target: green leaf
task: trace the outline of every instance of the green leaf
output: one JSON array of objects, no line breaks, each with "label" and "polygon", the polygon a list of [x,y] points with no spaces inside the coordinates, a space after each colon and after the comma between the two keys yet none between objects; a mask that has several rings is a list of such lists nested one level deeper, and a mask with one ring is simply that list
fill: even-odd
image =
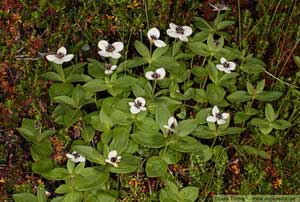
[{"label": "green leaf", "polygon": [[104,158],[97,150],[90,146],[82,145],[74,145],[76,146],[72,146],[72,150],[76,151],[82,155],[83,156],[90,161],[98,164],[105,165],[105,162]]},{"label": "green leaf", "polygon": [[106,83],[104,80],[100,79],[93,79],[87,82],[87,83],[83,85],[83,87],[88,89],[93,92],[96,92],[103,91],[107,90],[112,87],[111,85]]},{"label": "green leaf", "polygon": [[261,93],[257,94],[256,99],[262,101],[273,101],[279,99],[282,95],[284,93],[277,91],[262,91]]},{"label": "green leaf", "polygon": [[210,104],[213,105],[217,105],[223,101],[225,94],[225,90],[221,87],[215,84],[211,83],[209,85],[208,83],[207,90],[207,96]]},{"label": "green leaf", "polygon": [[257,149],[251,146],[247,145],[242,145],[241,147],[240,145],[240,150],[241,150],[247,153],[247,154],[256,155],[258,151]]},{"label": "green leaf", "polygon": [[264,68],[266,65],[264,62],[256,58],[246,58],[245,63],[243,63],[240,67],[241,70],[247,73],[252,73],[257,74],[262,72],[265,71],[265,68]]},{"label": "green leaf", "polygon": [[257,118],[253,118],[250,123],[255,126],[256,126],[260,128],[268,128],[270,126],[268,121],[264,120],[266,119]]},{"label": "green leaf", "polygon": [[177,74],[175,73],[181,69],[178,69],[180,65],[179,64],[173,57],[166,56],[162,56],[158,58],[156,58],[156,59],[152,61],[152,64],[158,67],[163,67],[168,71],[172,73],[173,73]]},{"label": "green leaf", "polygon": [[288,121],[284,120],[276,120],[272,122],[271,121],[270,126],[278,130],[282,130],[290,127],[293,125]]},{"label": "green leaf", "polygon": [[89,61],[88,66],[88,74],[94,77],[95,78],[99,79],[103,79],[105,76],[104,69],[104,65],[97,60],[95,59],[88,58],[87,60]]},{"label": "green leaf", "polygon": [[300,68],[300,57],[298,56],[294,56],[294,61],[297,67]]},{"label": "green leaf", "polygon": [[116,127],[112,130],[112,134],[113,138],[110,145],[110,149],[115,150],[116,150],[121,154],[126,149],[129,139],[129,134],[131,127],[126,127],[118,126],[120,127]]},{"label": "green leaf", "polygon": [[81,131],[81,136],[86,143],[90,143],[88,142],[92,141],[93,138],[95,134],[95,129],[93,127],[89,126],[84,126],[80,129]]},{"label": "green leaf", "polygon": [[200,17],[195,17],[195,25],[198,29],[205,30],[210,30],[214,29],[212,27],[204,18]]},{"label": "green leaf", "polygon": [[168,109],[165,105],[160,105],[162,106],[157,106],[155,114],[155,119],[157,124],[161,127],[164,125],[167,125],[168,121],[168,120],[171,116],[171,115]]},{"label": "green leaf", "polygon": [[276,119],[276,115],[274,110],[271,104],[266,104],[265,111],[265,115],[268,121],[271,122],[275,120]]},{"label": "green leaf", "polygon": [[119,77],[116,81],[114,81],[112,85],[114,86],[112,87],[118,89],[121,88],[127,88],[134,85],[136,83],[136,79],[134,77],[130,76],[121,76],[123,77]]},{"label": "green leaf", "polygon": [[260,139],[262,143],[268,146],[272,146],[275,142],[275,138],[274,137],[270,135],[266,135],[262,134],[261,136],[260,134]]},{"label": "green leaf", "polygon": [[60,186],[56,188],[55,193],[60,194],[69,193],[67,192],[72,192],[73,188],[71,184],[61,184]]},{"label": "green leaf", "polygon": [[42,176],[49,180],[63,180],[68,177],[69,174],[67,169],[63,168],[55,168],[51,170],[46,172],[43,172]]},{"label": "green leaf", "polygon": [[208,46],[202,42],[199,42],[195,41],[197,42],[192,42],[188,43],[190,49],[196,54],[204,57],[208,57],[210,54],[210,52]]},{"label": "green leaf", "polygon": [[178,152],[174,150],[169,147],[166,148],[168,149],[164,148],[161,149],[159,154],[162,159],[168,164],[177,164],[180,160],[182,156],[182,153],[180,152]]},{"label": "green leaf", "polygon": [[15,201],[16,202],[37,202],[37,200],[36,196],[30,193],[21,193],[19,194],[13,194],[13,198]]},{"label": "green leaf", "polygon": [[261,93],[263,90],[265,86],[265,80],[263,80],[259,82],[256,87],[256,91],[257,93]]},{"label": "green leaf", "polygon": [[57,96],[59,97],[54,97],[54,101],[57,103],[67,104],[68,105],[75,108],[76,106],[75,100],[73,98],[66,96]]},{"label": "green leaf", "polygon": [[163,55],[168,51],[169,47],[168,44],[167,46],[159,48],[156,48],[153,53],[152,56],[151,60],[156,60],[154,59],[158,58]]},{"label": "green leaf", "polygon": [[62,77],[58,74],[54,72],[47,72],[43,74],[42,73],[41,77],[48,80],[63,82],[63,81]]},{"label": "green leaf", "polygon": [[195,93],[193,99],[198,102],[201,103],[207,103],[208,101],[207,94],[206,96],[206,91],[203,89],[195,89]]},{"label": "green leaf", "polygon": [[97,197],[98,201],[96,202],[116,202],[118,195],[114,193],[111,191],[104,191],[102,190],[97,192]]},{"label": "green leaf", "polygon": [[237,91],[233,93],[228,96],[227,95],[227,99],[231,102],[244,102],[248,101],[252,99],[252,97],[248,92],[244,91]]},{"label": "green leaf", "polygon": [[245,128],[231,127],[224,129],[219,129],[218,132],[218,136],[230,135],[239,134],[246,130]]},{"label": "green leaf", "polygon": [[43,185],[39,185],[37,188],[37,202],[47,202],[47,198],[45,192],[45,187]]},{"label": "green leaf", "polygon": [[79,191],[91,191],[97,189],[98,189],[109,180],[109,173],[104,171],[95,169],[96,168],[88,167],[90,168],[86,168],[79,174],[81,175],[76,176],[75,181],[75,189]]},{"label": "green leaf", "polygon": [[181,199],[186,200],[190,202],[194,202],[197,198],[199,193],[199,189],[196,187],[191,186],[187,186],[180,190],[179,195]]},{"label": "green leaf", "polygon": [[191,155],[191,158],[192,160],[195,159],[195,161],[199,161],[200,160],[201,162],[205,162],[209,161],[212,157],[213,153],[212,149],[208,146],[206,148],[205,146],[201,152],[196,152]]},{"label": "green leaf", "polygon": [[159,177],[165,174],[167,170],[168,165],[167,164],[160,156],[152,156],[147,160],[146,167],[146,173],[147,177]]},{"label": "green leaf", "polygon": [[41,157],[47,157],[53,152],[52,145],[49,139],[43,139],[45,140],[41,141],[38,143],[33,144],[31,148],[32,151],[37,154]]},{"label": "green leaf", "polygon": [[52,160],[51,160],[48,158],[43,158],[39,159],[39,160],[32,163],[32,170],[34,173],[41,174],[50,170],[54,167],[53,166]]},{"label": "green leaf", "polygon": [[120,162],[118,167],[115,167],[111,165],[107,165],[107,167],[108,171],[113,173],[124,174],[129,173],[136,172],[136,171],[141,164],[141,159],[135,156],[129,154],[123,153],[122,156],[121,162]]},{"label": "green leaf", "polygon": [[154,148],[159,148],[164,146],[165,144],[165,139],[161,133],[159,132],[150,132],[142,131],[138,131],[133,134],[131,134],[132,139],[138,143],[138,144],[149,147]]},{"label": "green leaf", "polygon": [[135,57],[135,58],[123,61],[118,67],[116,70],[116,72],[120,72],[125,70],[128,69],[140,66],[148,63],[148,61],[143,58],[139,57]]},{"label": "green leaf", "polygon": [[74,191],[73,192],[67,193],[64,198],[63,202],[82,202],[83,198],[84,197],[82,192],[78,192]]},{"label": "green leaf", "polygon": [[192,133],[193,136],[199,137],[205,139],[214,139],[216,136],[216,131],[210,129],[208,128],[210,127],[201,125],[197,127]]},{"label": "green leaf", "polygon": [[53,102],[53,98],[59,96],[70,96],[70,98],[74,89],[73,84],[67,83],[52,83],[48,91],[51,99],[52,99]]},{"label": "green leaf", "polygon": [[257,152],[257,155],[264,159],[271,159],[271,158],[270,154],[262,150],[261,150]]},{"label": "green leaf", "polygon": [[180,200],[180,197],[179,192],[177,186],[177,185],[172,182],[167,180],[166,183],[166,187],[165,189],[169,197],[169,199],[175,200],[176,201]]},{"label": "green leaf", "polygon": [[186,136],[193,132],[197,126],[198,125],[198,121],[195,119],[186,119],[188,120],[184,120],[179,123],[176,128],[176,134],[181,137]]},{"label": "green leaf", "polygon": [[222,21],[216,25],[217,30],[221,30],[225,28],[235,24],[235,21]]},{"label": "green leaf", "polygon": [[141,42],[136,40],[135,43],[135,47],[138,53],[145,58],[150,59],[150,53],[147,47]]},{"label": "green leaf", "polygon": [[173,149],[177,151],[184,152],[198,152],[207,150],[207,147],[209,146],[201,144],[199,141],[192,137],[186,136],[184,137],[178,138],[177,137],[175,141],[169,144],[169,146]]},{"label": "green leaf", "polygon": [[72,83],[77,82],[86,82],[92,79],[93,78],[89,76],[84,74],[71,74],[70,76],[66,78],[66,82],[74,82]]},{"label": "green leaf", "polygon": [[208,65],[207,65],[209,76],[210,79],[215,83],[219,82],[218,81],[219,72],[218,71],[215,65],[216,64],[214,64],[210,61],[208,61]]}]

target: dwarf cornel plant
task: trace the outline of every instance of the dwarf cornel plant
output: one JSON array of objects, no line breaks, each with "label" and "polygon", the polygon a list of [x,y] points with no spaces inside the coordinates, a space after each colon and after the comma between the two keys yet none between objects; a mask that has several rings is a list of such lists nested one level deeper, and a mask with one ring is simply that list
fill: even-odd
[{"label": "dwarf cornel plant", "polygon": [[[227,155],[226,138],[232,141],[234,148],[244,155],[253,155],[268,160],[271,155],[262,149],[262,145],[272,146],[276,140],[273,132],[291,127],[291,123],[281,119],[272,106],[272,101],[279,99],[283,93],[266,89],[264,79],[255,85],[246,79],[248,75],[263,73],[267,67],[264,62],[246,51],[232,47],[228,35],[224,30],[235,22],[224,20],[226,15],[219,12],[214,22],[208,22],[200,17],[195,18],[194,30],[188,26],[181,26],[170,22],[170,27],[166,32],[171,38],[163,42],[159,29],[155,28],[150,29],[147,34],[148,40],[134,42],[136,53],[129,54],[137,56],[127,59],[122,53],[125,45],[120,41],[111,43],[101,39],[98,44],[101,60],[92,59],[68,66],[74,55],[68,54],[65,47],[59,48],[57,53],[45,56],[52,63],[53,71],[42,74],[42,78],[53,81],[49,90],[50,101],[56,105],[51,116],[58,126],[57,130],[50,130],[36,124],[40,120],[24,119],[22,125],[18,130],[23,137],[33,145],[30,150],[33,160],[32,171],[49,180],[61,181],[51,202],[106,202],[115,201],[121,197],[117,185],[118,177],[128,173],[137,173],[144,174],[149,178],[157,178],[163,186],[158,191],[156,199],[162,202],[183,201],[197,201],[200,189],[192,186],[178,187],[167,167],[190,157],[194,153],[200,154],[200,161],[207,162],[220,157],[217,155]],[[53,151],[48,137],[56,133],[67,135],[69,129],[80,122],[80,137],[70,142],[67,165],[58,164],[49,158]],[[29,193],[14,194],[14,199],[18,202],[46,202],[45,187],[39,186],[37,197]],[[260,143],[255,147],[245,144],[240,144],[245,133],[260,137]],[[150,156],[143,153],[147,149],[151,151]],[[264,113],[258,106],[265,108]]]}]

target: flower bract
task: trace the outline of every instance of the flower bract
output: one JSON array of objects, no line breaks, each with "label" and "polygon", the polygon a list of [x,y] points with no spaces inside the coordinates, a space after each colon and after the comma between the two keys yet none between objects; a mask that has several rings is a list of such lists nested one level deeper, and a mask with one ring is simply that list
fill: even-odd
[{"label": "flower bract", "polygon": [[115,42],[111,44],[104,40],[100,40],[98,43],[98,48],[99,46],[100,51],[98,51],[98,54],[104,57],[110,57],[116,59],[120,58],[121,56],[120,52],[123,50],[124,46],[125,45],[121,42]]},{"label": "flower bract", "polygon": [[169,25],[170,29],[167,30],[167,34],[171,37],[174,38],[178,38],[182,41],[188,41],[188,38],[186,38],[192,34],[192,28],[188,26],[179,26],[173,23],[170,23]]},{"label": "flower bract", "polygon": [[54,62],[56,64],[63,64],[64,62],[68,62],[72,60],[74,56],[73,54],[67,54],[67,51],[65,47],[62,47],[58,49],[56,54],[50,54],[46,55],[46,59],[51,62]]},{"label": "flower bract", "polygon": [[206,120],[209,122],[217,122],[218,125],[222,125],[226,123],[226,119],[229,118],[229,113],[225,113],[224,111],[224,113],[220,112],[220,111],[217,106],[214,106],[212,110],[212,116],[208,116]]},{"label": "flower bract", "polygon": [[142,111],[146,111],[147,110],[145,106],[146,104],[146,103],[145,99],[141,97],[137,97],[134,102],[130,102],[128,103],[130,107],[130,112],[133,114],[137,114]]},{"label": "flower bract", "polygon": [[147,36],[151,43],[154,43],[155,46],[159,48],[162,47],[166,46],[165,42],[159,39],[160,35],[160,31],[156,28],[152,28],[147,32]]},{"label": "flower bract", "polygon": [[110,164],[114,166],[114,167],[118,167],[118,163],[119,163],[122,157],[117,155],[117,151],[115,150],[113,150],[109,152],[108,157],[109,158],[105,159],[105,162]]},{"label": "flower bract", "polygon": [[221,64],[217,64],[216,67],[218,69],[221,71],[222,71],[229,74],[230,72],[231,74],[231,71],[235,70],[236,66],[237,65],[233,62],[228,61],[223,57],[222,56],[220,60]]},{"label": "flower bract", "polygon": [[151,71],[149,71],[145,73],[145,77],[149,80],[160,80],[164,79],[164,78],[166,74],[166,72],[164,68],[158,68],[160,69],[156,69],[155,72]]}]

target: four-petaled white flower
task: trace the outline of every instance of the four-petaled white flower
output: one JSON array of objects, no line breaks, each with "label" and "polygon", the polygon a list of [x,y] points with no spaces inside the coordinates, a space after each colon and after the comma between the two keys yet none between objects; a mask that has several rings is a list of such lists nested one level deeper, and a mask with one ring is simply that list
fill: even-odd
[{"label": "four-petaled white flower", "polygon": [[235,70],[236,66],[237,65],[233,62],[228,61],[223,57],[222,56],[220,60],[221,64],[217,64],[216,67],[218,69],[221,71],[225,72],[226,73],[231,73],[232,70]]},{"label": "four-petaled white flower", "polygon": [[56,54],[50,54],[46,55],[46,59],[51,62],[54,62],[56,64],[63,64],[64,62],[68,62],[72,60],[74,56],[73,54],[67,54],[67,51],[65,47],[62,47],[58,49]]},{"label": "four-petaled white flower", "polygon": [[145,111],[147,110],[145,106],[146,104],[146,103],[145,99],[141,97],[137,97],[134,102],[130,102],[128,103],[130,107],[130,112],[133,114],[137,114],[141,111]]},{"label": "four-petaled white flower", "polygon": [[104,73],[108,75],[113,73],[113,72],[117,67],[117,65],[107,64],[106,63],[104,67],[105,69]]},{"label": "four-petaled white flower", "polygon": [[175,132],[175,129],[177,125],[177,121],[175,117],[171,116],[168,120],[168,125],[164,125],[162,126],[170,131]]},{"label": "four-petaled white flower", "polygon": [[188,41],[188,38],[186,38],[192,34],[192,28],[188,26],[179,26],[173,23],[170,23],[169,25],[170,29],[167,30],[167,34],[171,37],[176,38],[178,38],[182,41]]},{"label": "four-petaled white flower", "polygon": [[117,151],[115,150],[113,150],[108,153],[108,157],[109,158],[105,159],[105,162],[110,164],[114,166],[114,167],[118,167],[118,163],[119,163],[122,157],[117,155]]},{"label": "four-petaled white flower", "polygon": [[98,54],[104,57],[111,57],[115,59],[117,59],[121,57],[121,54],[119,52],[123,51],[124,45],[122,42],[115,42],[111,44],[104,40],[100,40],[98,43],[98,48],[99,46],[100,51],[98,51]]},{"label": "four-petaled white flower", "polygon": [[160,31],[156,28],[151,28],[148,32],[147,34],[148,38],[152,44],[153,42],[155,46],[159,48],[162,47],[166,46],[165,42],[161,40],[159,40],[160,35]]},{"label": "four-petaled white flower", "polygon": [[68,153],[66,154],[67,158],[72,159],[70,160],[76,163],[81,162],[85,162],[86,160],[87,159],[83,156],[81,156],[78,152],[74,151],[73,150],[72,154]]},{"label": "four-petaled white flower", "polygon": [[164,79],[164,78],[166,74],[166,72],[164,68],[158,68],[160,69],[156,69],[155,72],[151,71],[149,71],[145,73],[145,77],[149,80],[160,80]]},{"label": "four-petaled white flower", "polygon": [[221,4],[214,4],[208,3],[213,9],[213,11],[217,11],[217,12],[229,10],[231,9],[226,6],[227,5]]},{"label": "four-petaled white flower", "polygon": [[226,119],[229,118],[229,113],[225,113],[224,111],[224,113],[220,112],[217,106],[214,106],[212,110],[212,116],[208,116],[206,120],[209,122],[217,122],[218,125],[221,125],[226,123]]}]

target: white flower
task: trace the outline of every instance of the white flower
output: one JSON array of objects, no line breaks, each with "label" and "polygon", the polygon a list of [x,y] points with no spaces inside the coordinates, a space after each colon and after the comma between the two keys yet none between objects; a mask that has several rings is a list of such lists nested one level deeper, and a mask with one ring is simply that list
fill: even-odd
[{"label": "white flower", "polygon": [[85,157],[81,156],[80,154],[75,151],[73,151],[72,154],[68,153],[66,154],[67,158],[71,159],[71,161],[73,161],[75,163],[81,162],[85,162],[86,161]]},{"label": "white flower", "polygon": [[221,71],[224,71],[226,73],[231,73],[232,70],[235,70],[236,66],[237,65],[233,62],[228,61],[223,57],[222,56],[220,60],[221,64],[217,64],[216,67],[218,69]]},{"label": "white flower", "polygon": [[168,120],[168,125],[164,125],[162,126],[170,131],[175,132],[175,129],[177,125],[177,121],[175,117],[171,116]]},{"label": "white flower", "polygon": [[153,42],[155,46],[159,48],[162,47],[166,46],[165,42],[161,40],[159,40],[160,35],[160,31],[156,28],[151,28],[148,32],[147,34],[148,38],[152,44]]},{"label": "white flower", "polygon": [[110,164],[114,166],[114,167],[118,167],[118,163],[119,163],[122,157],[117,155],[117,151],[115,150],[113,150],[109,152],[108,157],[109,158],[105,159],[105,162]]},{"label": "white flower", "polygon": [[155,72],[151,71],[149,71],[145,73],[145,77],[149,80],[161,80],[165,77],[166,73],[165,69],[163,68],[158,68],[160,69],[156,69]]},{"label": "white flower", "polygon": [[132,114],[136,114],[140,112],[141,111],[146,111],[146,106],[145,108],[146,103],[145,99],[141,97],[137,97],[134,102],[130,102],[128,103],[130,107],[130,111]]},{"label": "white flower", "polygon": [[169,25],[170,29],[167,30],[167,34],[171,37],[175,38],[179,38],[182,41],[188,41],[188,38],[186,38],[192,34],[192,30],[191,27],[187,26],[179,26],[173,23],[170,23]]},{"label": "white flower", "polygon": [[217,106],[214,106],[212,110],[212,116],[208,116],[206,120],[209,122],[217,122],[218,125],[221,125],[226,123],[225,119],[229,118],[229,113],[224,113],[220,112]]},{"label": "white flower", "polygon": [[229,10],[231,9],[226,6],[227,5],[221,4],[214,4],[208,3],[213,9],[213,11],[217,11],[217,12]]},{"label": "white flower", "polygon": [[113,72],[117,67],[117,65],[106,64],[104,68],[105,68],[105,72],[104,73],[108,75],[113,73]]},{"label": "white flower", "polygon": [[74,56],[73,54],[68,54],[67,56],[67,51],[65,47],[62,47],[58,49],[56,54],[50,54],[46,55],[46,59],[51,62],[54,62],[56,64],[63,64],[64,62],[68,62],[72,60]]},{"label": "white flower", "polygon": [[111,57],[115,59],[117,59],[121,57],[121,54],[119,52],[123,51],[124,45],[122,42],[115,42],[111,44],[104,40],[100,40],[98,43],[98,48],[99,46],[100,51],[98,51],[98,54],[104,57]]}]

